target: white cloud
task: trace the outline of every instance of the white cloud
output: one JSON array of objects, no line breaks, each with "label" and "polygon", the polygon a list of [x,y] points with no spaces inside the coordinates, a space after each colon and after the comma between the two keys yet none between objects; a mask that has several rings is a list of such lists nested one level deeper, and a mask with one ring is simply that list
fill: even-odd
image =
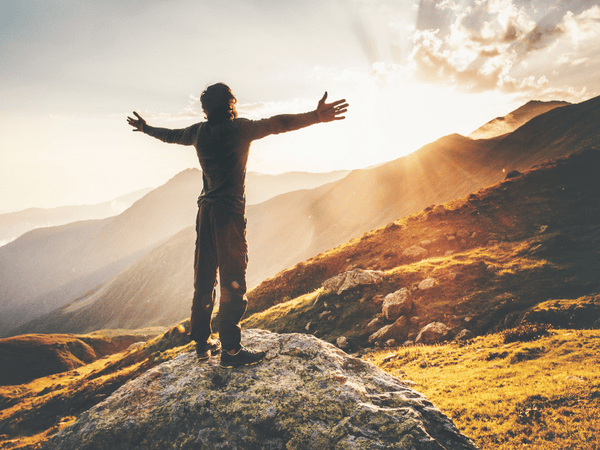
[{"label": "white cloud", "polygon": [[[412,80],[428,83],[441,83],[471,92],[494,90],[510,94],[549,95],[560,93],[579,96],[587,91],[566,86],[559,87],[557,81],[548,78],[553,73],[552,69],[568,62],[573,66],[581,65],[590,59],[576,51],[584,45],[597,44],[600,37],[600,7],[596,5],[576,15],[569,10],[554,14],[555,20],[549,20],[550,15],[539,18],[534,17],[539,13],[529,4],[518,5],[514,0],[481,0],[459,5],[454,1],[444,0],[436,5],[437,9],[451,15],[452,19],[445,29],[426,29],[416,30],[413,35],[413,48],[405,65],[412,73]],[[569,54],[555,54],[568,40],[576,45]],[[546,61],[544,65],[529,65],[542,53]]]}]

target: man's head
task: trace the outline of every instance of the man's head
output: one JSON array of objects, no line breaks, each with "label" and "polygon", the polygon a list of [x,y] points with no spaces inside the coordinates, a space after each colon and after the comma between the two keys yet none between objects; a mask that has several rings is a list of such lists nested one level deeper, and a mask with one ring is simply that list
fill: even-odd
[{"label": "man's head", "polygon": [[202,107],[207,119],[210,124],[217,124],[228,120],[232,120],[237,117],[236,105],[237,100],[227,85],[223,83],[216,83],[206,88],[201,95],[200,99]]}]

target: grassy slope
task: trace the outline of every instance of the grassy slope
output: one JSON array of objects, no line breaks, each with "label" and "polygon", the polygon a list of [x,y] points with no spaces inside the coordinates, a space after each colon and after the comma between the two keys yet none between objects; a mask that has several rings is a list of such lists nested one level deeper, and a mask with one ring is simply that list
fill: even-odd
[{"label": "grassy slope", "polygon": [[600,426],[600,372],[596,369],[600,363],[600,330],[556,330],[533,342],[514,342],[505,344],[500,334],[481,336],[461,345],[454,343],[434,346],[406,347],[368,352],[364,358],[412,384],[450,417],[461,431],[471,437],[481,449],[587,449],[600,448],[600,435],[596,432]]},{"label": "grassy slope", "polygon": [[[384,320],[377,298],[404,287],[410,289],[414,305],[409,317],[416,317],[407,334],[413,337],[423,325],[435,321],[443,321],[457,332],[467,327],[477,335],[513,326],[531,314],[541,303],[558,299],[578,299],[578,306],[585,311],[571,326],[590,326],[589,318],[600,315],[600,305],[593,298],[600,290],[600,228],[598,224],[600,217],[600,180],[595,173],[600,164],[600,151],[589,150],[542,166],[519,177],[510,179],[466,197],[403,219],[293,267],[264,282],[248,294],[251,314],[244,326],[270,329],[274,331],[305,331],[309,321],[311,333],[331,342],[344,334],[356,348],[366,346],[366,339],[374,331],[366,326],[375,316]],[[342,294],[323,294],[320,286],[327,279],[353,267],[386,271],[383,283]],[[420,245],[428,251],[424,258],[414,261],[402,252],[413,245]],[[568,325],[567,311],[558,309],[551,323]],[[420,290],[415,286],[429,276],[438,282],[432,289]]]},{"label": "grassy slope", "polygon": [[36,448],[51,436],[74,421],[79,414],[103,400],[128,381],[135,378],[151,368],[172,358],[182,351],[191,351],[193,347],[185,333],[185,328],[188,324],[184,323],[137,347],[120,353],[105,356],[95,361],[68,371],[39,378],[24,384],[9,386],[0,386],[0,449],[25,449]]}]

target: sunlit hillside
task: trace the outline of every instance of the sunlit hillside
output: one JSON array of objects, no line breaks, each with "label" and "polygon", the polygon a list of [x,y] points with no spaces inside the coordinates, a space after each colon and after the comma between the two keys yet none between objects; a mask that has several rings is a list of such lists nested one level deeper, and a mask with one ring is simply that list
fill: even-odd
[{"label": "sunlit hillside", "polygon": [[421,211],[429,205],[444,203],[500,181],[512,170],[524,171],[549,159],[567,155],[590,146],[600,146],[600,96],[585,102],[556,108],[535,117],[512,133],[498,139],[474,140],[456,134],[444,137],[405,157],[369,170],[357,170],[338,182],[303,195],[293,192],[248,209],[248,232],[250,239],[249,285],[252,286],[281,270],[399,218]]},{"label": "sunlit hillside", "polygon": [[535,117],[557,107],[569,105],[570,103],[562,101],[550,101],[546,102],[538,101],[530,101],[521,107],[505,116],[495,118],[468,135],[471,139],[488,139],[504,135],[513,131]]},{"label": "sunlit hillside", "polygon": [[[594,295],[600,293],[600,229],[597,224],[600,217],[600,180],[595,173],[600,161],[599,150],[590,149],[558,160],[446,204],[429,207],[425,211],[394,222],[299,264],[262,283],[248,294],[251,314],[245,326],[281,331],[310,332],[332,343],[344,335],[355,349],[367,345],[370,336],[388,321],[381,310],[384,296],[404,288],[408,291],[412,306],[407,314],[408,322],[403,328],[403,340],[414,340],[422,326],[441,321],[451,329],[450,337],[464,329],[480,334],[515,326],[528,317],[558,325],[589,327],[600,317],[600,310]],[[340,293],[322,288],[325,280],[356,268],[381,272],[381,281]],[[538,311],[539,305],[553,302],[554,313],[545,316]]]},{"label": "sunlit hillside", "polygon": [[[593,368],[597,363],[598,332],[567,330],[597,327],[600,316],[599,233],[600,202],[596,196],[600,182],[595,172],[600,162],[600,151],[591,149],[551,162],[454,201],[433,207],[385,226],[279,273],[249,293],[251,307],[242,326],[285,332],[310,333],[341,346],[345,336],[345,350],[378,365],[414,385],[455,421],[461,431],[483,448],[516,449],[528,444],[533,448],[581,448],[583,442],[595,443],[599,383]],[[108,396],[121,385],[158,364],[194,348],[185,336],[186,323],[149,342],[81,365],[83,354],[74,368],[17,385],[0,387],[0,441],[5,448],[32,448],[72,422],[82,412]],[[381,311],[385,295],[407,287],[412,303],[402,330],[393,339],[368,341],[371,335],[391,322]],[[335,290],[324,292],[323,282],[341,273],[360,270],[380,271],[381,277],[376,283],[351,287],[338,294]],[[421,328],[433,321],[443,322],[450,329],[445,339],[433,345],[403,346],[399,336],[414,342]],[[470,330],[461,340],[461,330]]]}]

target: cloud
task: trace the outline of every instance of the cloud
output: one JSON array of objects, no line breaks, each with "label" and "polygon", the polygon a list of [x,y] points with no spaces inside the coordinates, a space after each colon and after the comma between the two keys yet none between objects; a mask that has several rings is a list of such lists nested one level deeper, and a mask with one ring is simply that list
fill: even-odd
[{"label": "cloud", "polygon": [[[558,3],[548,8],[553,12],[538,18],[539,13],[529,1],[519,4],[514,0],[483,0],[458,4],[453,1],[445,0],[436,4],[436,10],[451,18],[447,26],[435,29],[427,28],[417,29],[412,36],[413,47],[406,63],[411,72],[413,80],[428,83],[441,83],[472,92],[495,90],[511,94],[515,93],[542,94],[565,93],[569,95],[579,95],[586,90],[574,90],[568,87],[559,88],[550,86],[551,66],[555,67],[568,61],[573,65],[581,64],[588,59],[576,52],[585,43],[596,42],[600,37],[600,7],[596,5],[576,13],[563,9],[570,5]],[[431,2],[421,0],[421,6],[432,12]],[[567,44],[571,47],[569,56],[559,53]],[[546,58],[545,65],[539,65],[540,54]],[[534,69],[532,61],[539,63]],[[530,74],[524,75],[526,66]],[[421,28],[427,23],[422,20]]]}]

